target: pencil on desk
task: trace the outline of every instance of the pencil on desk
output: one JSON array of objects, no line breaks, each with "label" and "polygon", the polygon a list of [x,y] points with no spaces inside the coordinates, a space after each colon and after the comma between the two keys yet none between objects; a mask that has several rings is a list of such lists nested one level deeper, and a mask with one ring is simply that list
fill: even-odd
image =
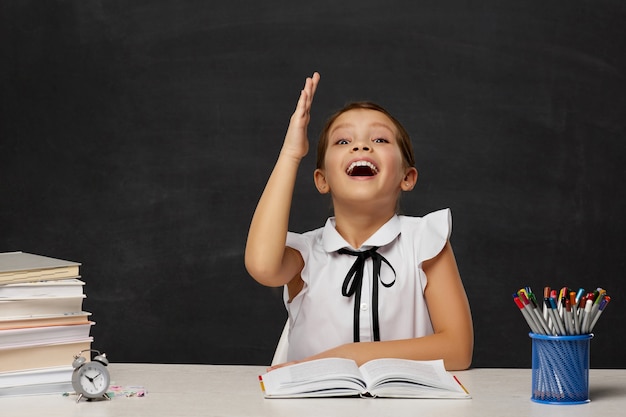
[{"label": "pencil on desk", "polygon": [[465,387],[454,374],[453,377],[455,380],[465,392],[465,393],[469,395],[469,392]]}]

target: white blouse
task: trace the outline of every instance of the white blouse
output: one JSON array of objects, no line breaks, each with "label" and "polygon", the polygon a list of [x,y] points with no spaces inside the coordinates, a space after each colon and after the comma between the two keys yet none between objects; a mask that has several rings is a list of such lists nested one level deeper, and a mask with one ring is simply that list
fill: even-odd
[{"label": "white blouse", "polygon": [[289,317],[289,338],[288,361],[299,360],[337,346],[354,341],[354,295],[347,297],[342,294],[342,287],[347,274],[357,259],[354,255],[336,253],[339,249],[344,248],[354,251],[363,251],[378,246],[377,252],[385,258],[391,266],[382,261],[379,279],[373,279],[373,263],[371,257],[365,261],[359,309],[359,326],[358,333],[360,341],[373,341],[372,290],[374,285],[378,285],[378,307],[380,340],[393,340],[419,337],[432,334],[433,330],[424,296],[427,278],[422,268],[422,263],[440,253],[450,236],[452,224],[450,209],[442,209],[422,217],[394,216],[365,242],[361,248],[352,248],[336,230],[334,218],[329,218],[324,227],[301,234],[289,232],[286,245],[300,251],[305,263],[301,275],[305,286],[290,303],[287,288],[284,289],[284,298]]}]

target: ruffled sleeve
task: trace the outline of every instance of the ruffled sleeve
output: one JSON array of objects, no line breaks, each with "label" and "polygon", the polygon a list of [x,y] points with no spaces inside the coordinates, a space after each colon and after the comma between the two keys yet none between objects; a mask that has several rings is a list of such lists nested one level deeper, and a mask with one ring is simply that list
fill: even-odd
[{"label": "ruffled sleeve", "polygon": [[[286,246],[290,247],[300,252],[306,267],[311,251],[311,244],[310,237],[306,234],[301,234],[292,232],[288,232],[286,242]],[[284,286],[283,299],[286,307],[291,314],[291,317],[296,317],[301,305],[303,296],[308,290],[308,275],[303,273],[302,272],[301,277],[304,282],[304,286],[294,299],[290,299],[288,289],[286,285]]]},{"label": "ruffled sleeve", "polygon": [[452,229],[451,210],[447,208],[430,213],[423,217],[420,227],[418,250],[418,264],[433,258],[439,254],[450,237]]},{"label": "ruffled sleeve", "polygon": [[293,248],[300,252],[306,264],[308,256],[310,252],[310,246],[309,239],[307,239],[305,235],[297,233],[291,232],[287,232],[286,246]]}]

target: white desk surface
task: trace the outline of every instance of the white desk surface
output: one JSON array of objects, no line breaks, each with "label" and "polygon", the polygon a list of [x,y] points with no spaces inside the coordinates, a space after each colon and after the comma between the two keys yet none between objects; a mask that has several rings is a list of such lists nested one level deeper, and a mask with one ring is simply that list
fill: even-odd
[{"label": "white desk surface", "polygon": [[174,417],[197,416],[247,416],[298,417],[315,416],[324,417],[377,416],[430,416],[447,417],[478,416],[482,417],[497,416],[577,417],[582,416],[623,416],[626,411],[626,370],[590,370],[590,403],[578,405],[546,405],[530,401],[531,373],[530,369],[474,369],[454,373],[474,397],[469,400],[378,399],[352,398],[305,399],[264,399],[258,383],[258,375],[264,371],[264,366],[209,365],[117,364],[109,365],[113,384],[126,386],[135,385],[144,386],[148,392],[145,397],[116,397],[109,401],[84,402],[76,403],[76,396],[54,395],[0,398],[0,415],[14,417],[31,416],[62,417],[82,416],[95,417],[122,416],[170,416]]}]

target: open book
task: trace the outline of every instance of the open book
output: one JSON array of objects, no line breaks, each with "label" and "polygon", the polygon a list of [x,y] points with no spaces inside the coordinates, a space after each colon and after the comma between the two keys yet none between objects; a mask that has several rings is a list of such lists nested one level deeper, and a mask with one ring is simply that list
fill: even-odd
[{"label": "open book", "polygon": [[328,358],[294,364],[273,370],[259,377],[266,398],[295,398],[345,396],[358,396],[412,398],[472,398],[456,378],[444,369],[443,360],[421,361],[398,359],[378,359],[370,361],[359,367],[352,359]]}]

